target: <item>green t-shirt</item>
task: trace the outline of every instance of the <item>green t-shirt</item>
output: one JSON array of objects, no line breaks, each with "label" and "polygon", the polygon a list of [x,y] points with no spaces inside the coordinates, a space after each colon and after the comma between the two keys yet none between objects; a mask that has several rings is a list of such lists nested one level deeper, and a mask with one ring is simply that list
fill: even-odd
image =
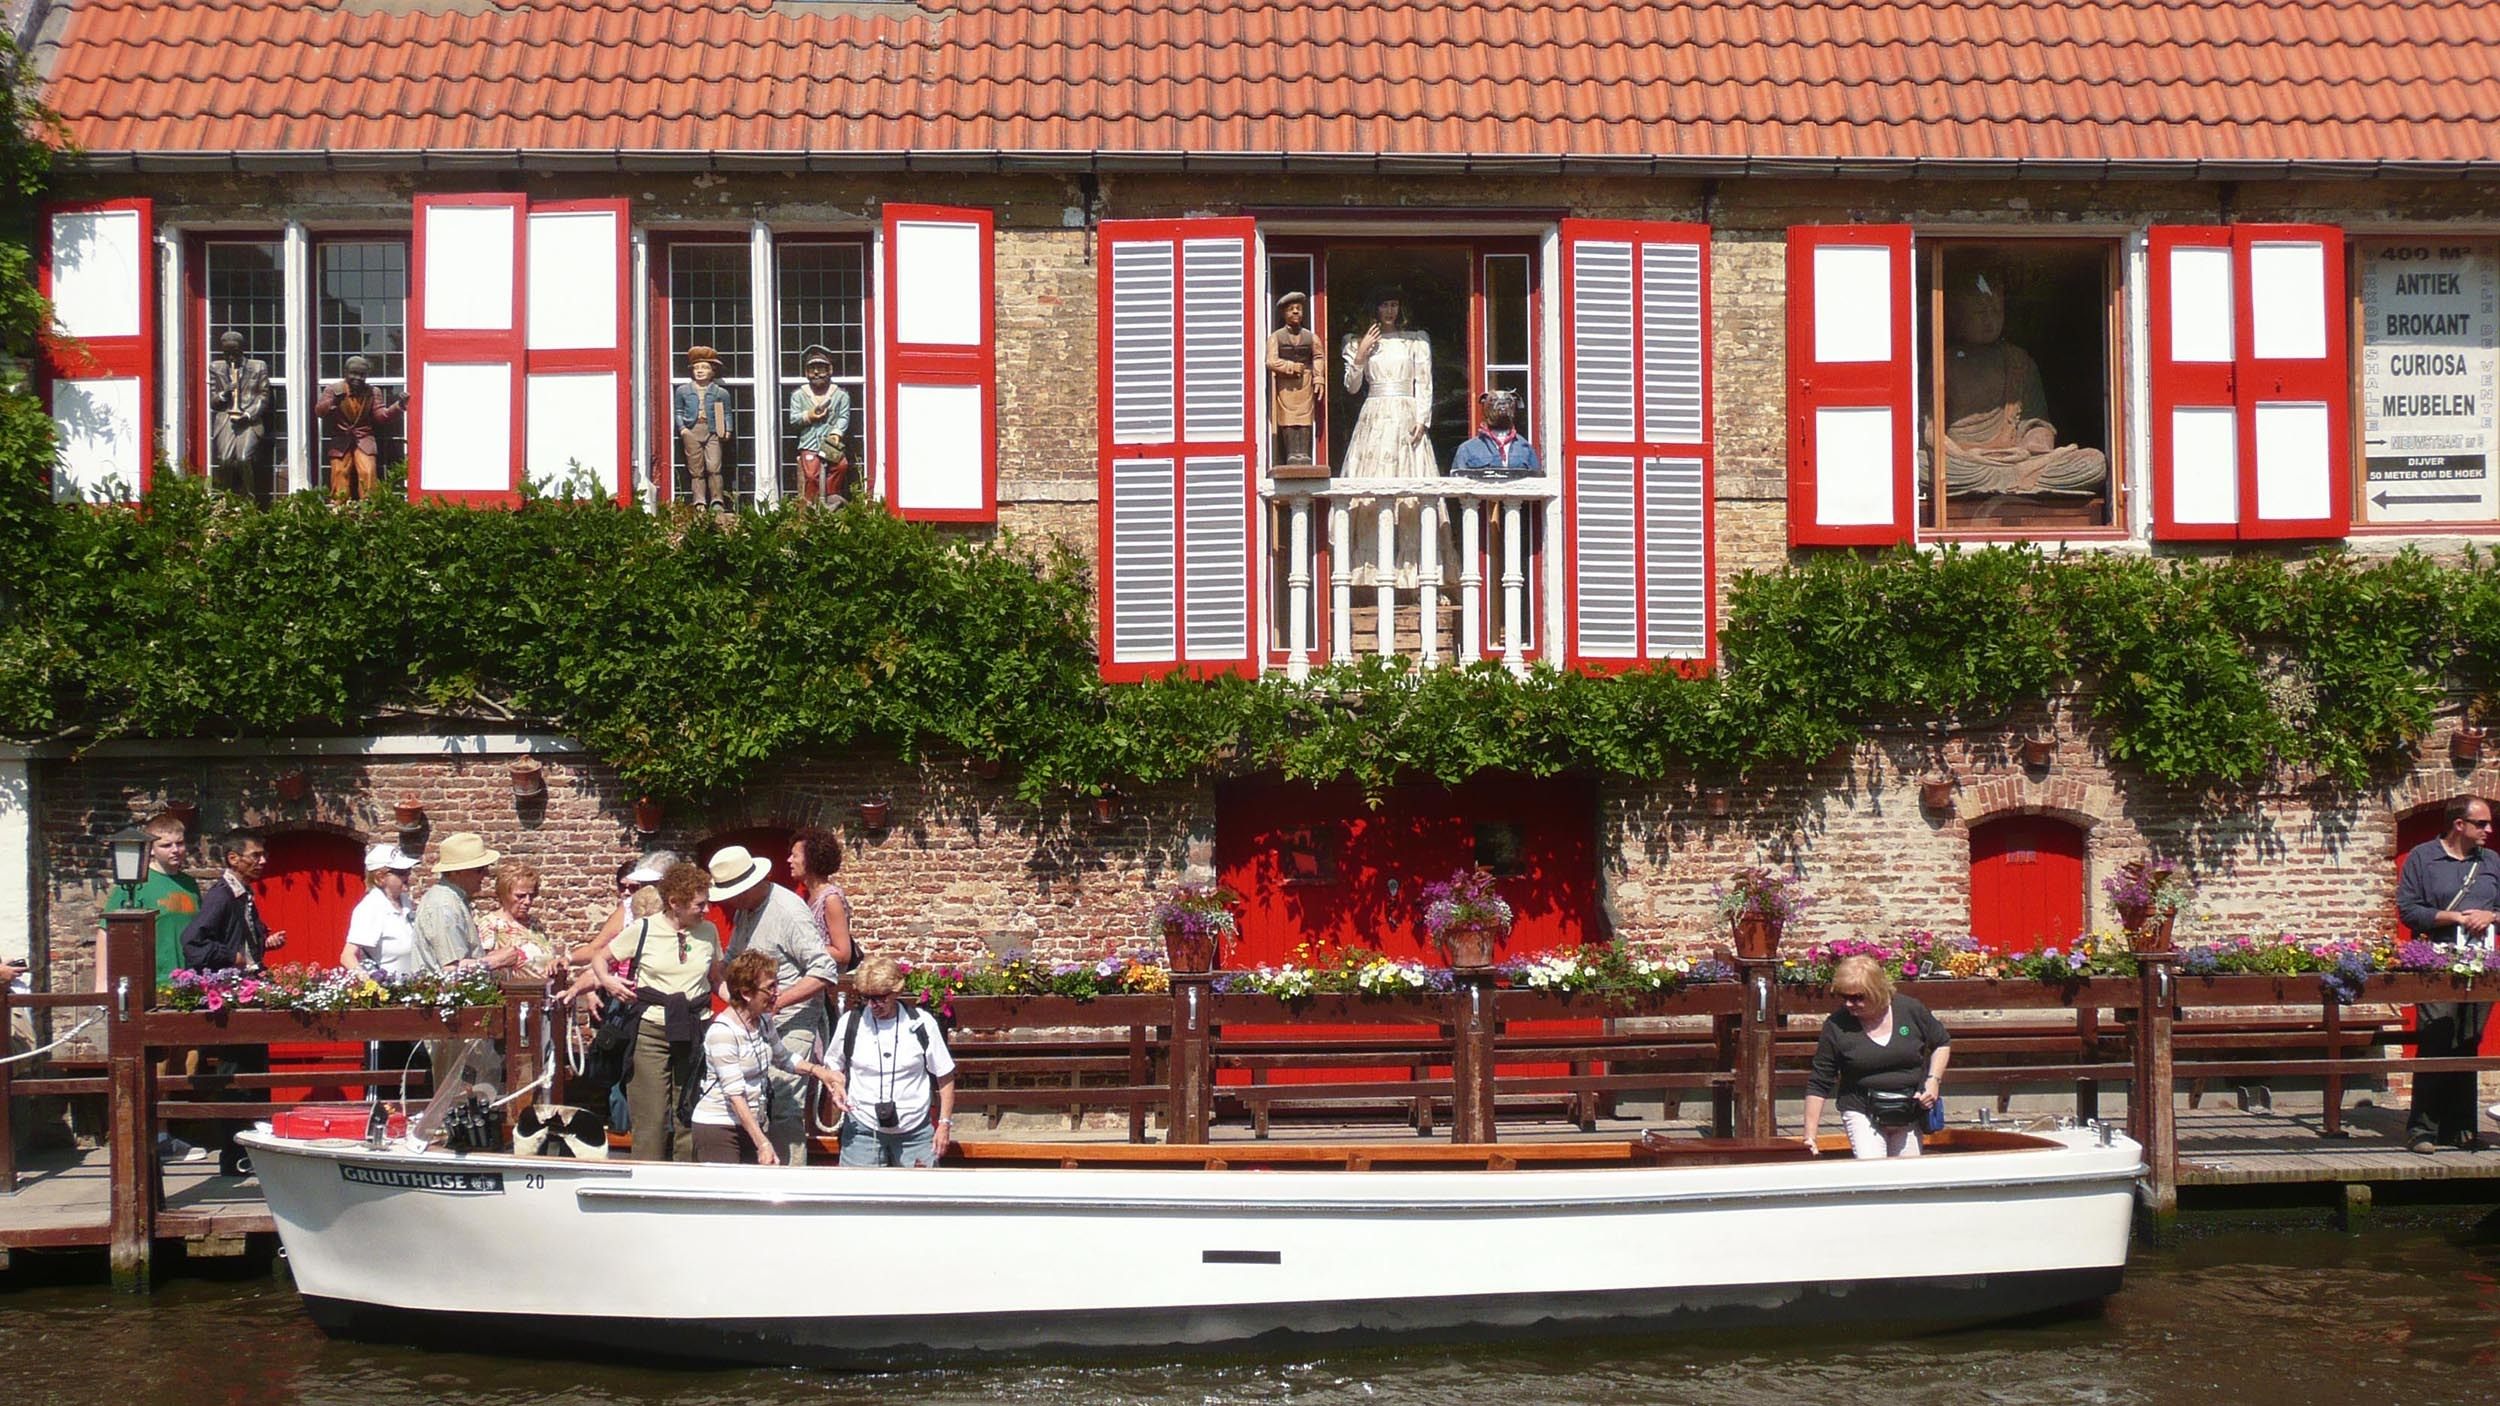
[{"label": "green t-shirt", "polygon": [[200,884],[188,874],[166,874],[151,868],[133,895],[133,906],[157,911],[155,954],[159,981],[182,966],[181,941],[184,932],[200,911]]}]

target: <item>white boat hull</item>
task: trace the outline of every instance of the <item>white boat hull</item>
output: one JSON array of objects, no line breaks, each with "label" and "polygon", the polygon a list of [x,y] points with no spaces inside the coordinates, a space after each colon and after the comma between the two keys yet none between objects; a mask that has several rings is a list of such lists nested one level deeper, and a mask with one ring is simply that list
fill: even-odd
[{"label": "white boat hull", "polygon": [[2139,1149],[2079,1132],[2052,1135],[2053,1148],[1864,1163],[1842,1158],[1753,1166],[1464,1171],[1314,1171],[1013,1167],[846,1171],[396,1153],[246,1134],[295,1278],[316,1320],[340,1335],[702,1360],[870,1367],[952,1358],[968,1352],[1166,1349],[1286,1334],[1443,1334],[1607,1324],[1709,1328],[1838,1320],[1923,1326],[2008,1317],[2098,1300],[2117,1289],[2128,1245]]}]

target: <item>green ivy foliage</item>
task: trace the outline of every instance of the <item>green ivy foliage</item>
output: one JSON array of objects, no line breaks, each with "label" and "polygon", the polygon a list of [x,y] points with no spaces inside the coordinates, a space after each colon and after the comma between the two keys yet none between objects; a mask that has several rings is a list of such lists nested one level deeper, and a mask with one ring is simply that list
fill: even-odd
[{"label": "green ivy foliage", "polygon": [[[2500,574],[2487,559],[2244,556],[2195,561],[1996,550],[1819,555],[1792,569],[1740,578],[1728,594],[1718,671],[1508,672],[1493,664],[1425,671],[1378,659],[1289,680],[1221,678],[1110,686],[1098,682],[1085,565],[1067,550],[944,534],[863,506],[713,519],[541,496],[503,512],[379,502],[337,508],[308,493],[262,510],[169,474],[137,509],[42,505],[42,527],[10,547],[20,605],[0,625],[0,725],[19,738],[248,736],[503,720],[569,731],[649,794],[695,800],[738,788],[795,759],[867,748],[912,759],[933,752],[1004,760],[1030,801],[1268,770],[1307,780],[1462,779],[1482,772],[1722,775],[1821,757],[1875,727],[1992,726],[2010,709],[2077,687],[2115,758],[2175,786],[2229,789],[2292,778],[2355,787],[2401,762],[2452,689],[2491,701],[2500,651]],[[37,473],[22,457],[0,470],[0,495],[24,496]]]}]

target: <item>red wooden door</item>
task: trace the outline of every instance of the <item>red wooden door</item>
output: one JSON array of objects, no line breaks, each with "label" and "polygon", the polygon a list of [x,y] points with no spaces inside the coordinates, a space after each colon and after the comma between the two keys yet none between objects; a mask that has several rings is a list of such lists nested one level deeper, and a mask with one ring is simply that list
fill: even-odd
[{"label": "red wooden door", "polygon": [[[254,895],[272,931],[286,934],[286,946],[267,956],[270,966],[311,965],[331,968],[339,963],[350,914],[365,892],[362,845],[351,837],[315,830],[272,834],[267,841],[268,861]],[[273,1044],[270,1051],[272,1072],[335,1073],[363,1068],[366,1048],[360,1043]],[[350,1096],[343,1084],[315,1082],[274,1090],[275,1100],[336,1100]]]},{"label": "red wooden door", "polygon": [[1971,832],[1970,893],[1972,934],[1980,944],[1989,950],[2018,952],[2067,943],[2086,931],[2084,893],[2084,834],[2078,827],[2044,816],[2016,815],[1985,822]]},{"label": "red wooden door", "polygon": [[[2419,809],[2398,818],[2392,874],[2400,874],[2405,857],[2421,844],[2438,839],[2447,831],[2445,802]],[[2478,1053],[2484,1056],[2500,1056],[2500,1022],[2487,1023]],[[2393,880],[2391,876],[2389,921],[2391,933],[2400,941],[2411,937],[2393,909]],[[2405,1028],[2409,1031],[2415,1028],[2417,1013],[2414,1007],[2404,1007]]]},{"label": "red wooden door", "polygon": [[[1446,965],[1421,926],[1422,888],[1476,862],[1494,868],[1517,922],[1496,953],[1497,960],[1580,945],[1594,928],[1596,903],[1595,796],[1591,783],[1561,779],[1480,778],[1456,787],[1394,786],[1374,809],[1352,784],[1317,786],[1258,781],[1229,784],[1219,790],[1216,859],[1221,883],[1242,896],[1242,935],[1222,957],[1227,967],[1326,962],[1347,951]],[[1334,1082],[1411,1077],[1406,1068],[1277,1072],[1276,1082]],[[1346,1038],[1411,1034],[1413,1026],[1328,1026],[1328,1034]],[[1591,1022],[1536,1022],[1513,1027],[1529,1036],[1595,1031]],[[1311,1035],[1311,1027],[1234,1029],[1248,1038]]]}]

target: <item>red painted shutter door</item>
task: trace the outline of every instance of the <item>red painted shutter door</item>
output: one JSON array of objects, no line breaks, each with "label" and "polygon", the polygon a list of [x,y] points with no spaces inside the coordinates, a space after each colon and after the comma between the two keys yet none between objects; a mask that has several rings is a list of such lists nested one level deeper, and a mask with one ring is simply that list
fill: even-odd
[{"label": "red painted shutter door", "polygon": [[1101,673],[1106,680],[1135,681],[1181,669],[1200,674],[1255,672],[1257,628],[1251,394],[1251,261],[1256,228],[1250,219],[1208,218],[1164,221],[1106,221],[1100,228],[1100,581]]},{"label": "red painted shutter door", "polygon": [[1788,232],[1788,342],[1790,445],[1789,517],[1791,545],[1888,545],[1911,540],[1914,518],[1913,341],[1911,311],[1911,230],[1907,225],[1795,227]]},{"label": "red painted shutter door", "polygon": [[633,492],[630,464],[631,389],[630,210],[625,199],[532,202],[527,216],[525,297],[526,359],[522,439],[525,473],[531,481],[568,483],[577,463],[607,495],[624,502]]},{"label": "red painted shutter door", "polygon": [[413,272],[409,308],[409,491],[411,498],[503,505],[517,501],[523,458],[527,199],[513,194],[418,195],[414,203]]},{"label": "red painted shutter door", "polygon": [[[254,897],[270,930],[286,934],[286,946],[268,955],[269,966],[308,965],[327,968],[339,964],[349,917],[366,890],[362,869],[363,846],[351,837],[316,830],[274,833],[267,840],[268,859]],[[306,1084],[280,1087],[271,1092],[276,1101],[333,1100],[362,1094],[340,1083],[322,1081],[323,1071],[334,1081],[365,1065],[365,1045],[352,1042],[298,1042],[270,1046],[272,1072],[304,1072]]]},{"label": "red painted shutter door", "polygon": [[2068,942],[2085,932],[2083,834],[2079,828],[2047,817],[2018,815],[1987,822],[1971,831],[1971,932],[1985,949],[2020,952]]},{"label": "red painted shutter door", "polygon": [[144,493],[152,484],[156,445],[157,284],[152,201],[141,199],[47,206],[40,232],[37,272],[40,289],[53,306],[54,322],[44,339],[38,386],[56,427],[55,495],[84,497],[116,483],[127,492]]},{"label": "red painted shutter door", "polygon": [[2150,358],[2153,535],[2159,540],[2227,540],[2236,538],[2241,514],[2240,431],[2237,409],[2237,278],[2228,227],[2156,226],[2148,238],[2148,299]]},{"label": "red painted shutter door", "polygon": [[890,509],[909,520],[991,522],[996,520],[997,391],[993,216],[985,209],[896,204],[883,210],[884,457],[880,490]]}]

